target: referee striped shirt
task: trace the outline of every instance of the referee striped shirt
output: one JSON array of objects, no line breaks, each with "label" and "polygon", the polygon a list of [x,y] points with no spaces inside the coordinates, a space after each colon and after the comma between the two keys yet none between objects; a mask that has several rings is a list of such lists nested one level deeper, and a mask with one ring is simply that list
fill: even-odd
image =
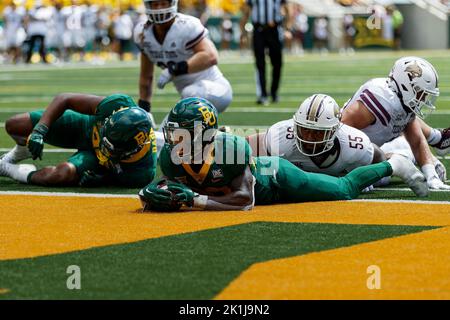
[{"label": "referee striped shirt", "polygon": [[286,0],[246,0],[247,5],[251,6],[251,15],[253,24],[259,24],[264,25],[276,23],[277,24],[281,24],[282,20],[281,10],[282,4],[286,4]]}]

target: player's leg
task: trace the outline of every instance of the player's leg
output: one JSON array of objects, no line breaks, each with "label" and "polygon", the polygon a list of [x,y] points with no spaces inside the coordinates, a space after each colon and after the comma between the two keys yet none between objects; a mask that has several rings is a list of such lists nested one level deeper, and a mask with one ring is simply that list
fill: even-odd
[{"label": "player's leg", "polygon": [[271,92],[272,102],[278,102],[278,92],[281,75],[282,63],[282,47],[283,45],[280,39],[281,37],[280,32],[281,32],[279,28],[275,28],[277,29],[272,30],[270,38],[268,39],[269,47],[269,56],[271,61],[272,67],[272,77]]},{"label": "player's leg", "polygon": [[14,116],[8,119],[5,123],[5,129],[8,134],[16,143],[16,146],[11,150],[5,154],[0,157],[1,161],[14,164],[26,159],[31,158],[31,154],[26,146],[27,138],[33,129],[33,125],[29,113],[23,113]]},{"label": "player's leg", "polygon": [[223,113],[230,104],[232,100],[232,89],[230,84],[227,79],[223,78],[223,77],[214,81],[208,80],[201,80],[183,88],[181,92],[181,98],[196,97],[200,97],[208,100],[215,106],[219,113]]}]

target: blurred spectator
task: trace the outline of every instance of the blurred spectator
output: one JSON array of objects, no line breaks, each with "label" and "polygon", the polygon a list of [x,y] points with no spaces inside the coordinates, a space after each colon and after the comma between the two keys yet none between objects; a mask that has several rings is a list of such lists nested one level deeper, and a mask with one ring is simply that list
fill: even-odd
[{"label": "blurred spectator", "polygon": [[220,48],[223,50],[230,50],[230,45],[233,38],[233,24],[231,18],[229,14],[224,14],[221,26],[221,32],[222,36],[221,39],[222,39]]},{"label": "blurred spectator", "polygon": [[53,1],[52,14],[49,20],[48,25],[48,30],[47,34],[46,41],[47,48],[51,48],[54,50],[57,61],[61,61],[65,59],[64,38],[66,17],[63,15],[62,8],[62,3],[59,1]]},{"label": "blurred spectator", "polygon": [[47,23],[51,16],[51,10],[43,6],[42,0],[35,0],[34,6],[28,13],[26,17],[27,25],[27,35],[29,38],[28,46],[29,45],[26,59],[26,63],[30,63],[31,59],[36,43],[39,43],[39,53],[41,58],[41,62],[47,63],[46,54],[45,43],[45,39],[47,31]]},{"label": "blurred spectator", "polygon": [[124,56],[125,50],[130,47],[134,27],[133,22],[130,16],[127,12],[121,10],[113,17],[113,30],[115,42],[116,49],[120,59],[122,61]]},{"label": "blurred spectator", "polygon": [[21,54],[20,49],[26,37],[25,31],[23,27],[24,18],[26,13],[25,9],[22,5],[22,1],[18,0],[13,0],[11,5],[6,7],[3,12],[5,45],[9,60],[14,61],[12,62],[17,63],[19,59]]},{"label": "blurred spectator", "polygon": [[325,16],[321,16],[321,17],[316,18],[314,22],[314,47],[319,50],[321,54],[325,54],[328,53],[328,21],[326,17]]},{"label": "blurred spectator", "polygon": [[344,38],[344,42],[343,53],[352,54],[354,53],[353,42],[354,37],[356,33],[356,30],[354,26],[354,20],[353,15],[349,14],[345,14],[343,20]]},{"label": "blurred spectator", "polygon": [[395,5],[391,5],[386,8],[387,15],[393,16],[392,17],[392,25],[393,31],[394,45],[394,49],[398,51],[401,47],[401,33],[404,21],[404,19],[402,13],[397,9]]},{"label": "blurred spectator", "polygon": [[98,6],[94,5],[92,5],[91,1],[85,1],[86,5],[83,11],[82,18],[82,24],[84,31],[85,40],[87,48],[88,49],[92,49],[96,34],[96,25]]},{"label": "blurred spectator", "polygon": [[308,17],[303,11],[303,7],[297,3],[293,3],[292,18],[292,27],[291,31],[292,35],[292,39],[290,47],[288,43],[288,47],[292,53],[297,54],[303,54],[304,52],[303,46],[305,34],[308,32],[309,28]]},{"label": "blurred spectator", "polygon": [[[111,40],[108,34],[109,29],[111,24],[111,20],[106,7],[103,6],[99,8],[96,14],[95,29],[95,37],[93,47],[93,52],[97,55],[102,51],[106,49],[110,44]],[[95,57],[98,59],[98,56]]]},{"label": "blurred spectator", "polygon": [[80,60],[83,60],[85,51],[86,42],[83,30],[82,17],[83,19],[83,8],[79,4],[79,0],[71,0],[72,5],[68,7],[63,8],[63,13],[66,17],[66,22],[64,38],[64,45],[70,57],[75,53],[78,53],[80,56]]}]

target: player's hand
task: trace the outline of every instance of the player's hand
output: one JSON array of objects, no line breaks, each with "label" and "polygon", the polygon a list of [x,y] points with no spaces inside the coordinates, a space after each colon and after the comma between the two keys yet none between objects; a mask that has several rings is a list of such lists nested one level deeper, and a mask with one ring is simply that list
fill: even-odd
[{"label": "player's hand", "polygon": [[194,205],[194,198],[198,195],[194,192],[188,187],[180,183],[170,182],[168,184],[168,190],[175,194],[179,202],[186,205],[186,206],[191,207]]},{"label": "player's hand", "polygon": [[32,159],[35,160],[38,158],[42,161],[42,156],[44,145],[44,139],[47,134],[49,130],[47,126],[41,123],[38,123],[34,128],[27,141],[27,145],[29,150],[32,155]]},{"label": "player's hand", "polygon": [[153,211],[175,211],[179,210],[182,204],[174,199],[172,192],[170,192],[164,182],[160,182],[152,183],[141,190],[140,189],[139,195],[144,211],[150,210]]},{"label": "player's hand", "polygon": [[79,186],[84,187],[98,187],[105,186],[106,182],[105,176],[100,174],[98,174],[90,170],[86,170],[88,171],[83,172],[79,182]]},{"label": "player's hand", "polygon": [[171,81],[172,80],[172,76],[169,72],[168,69],[165,69],[162,71],[157,83],[157,87],[160,89],[163,89],[167,83]]},{"label": "player's hand", "polygon": [[450,190],[450,186],[443,183],[437,176],[434,176],[427,180],[427,184],[430,189],[439,190]]}]

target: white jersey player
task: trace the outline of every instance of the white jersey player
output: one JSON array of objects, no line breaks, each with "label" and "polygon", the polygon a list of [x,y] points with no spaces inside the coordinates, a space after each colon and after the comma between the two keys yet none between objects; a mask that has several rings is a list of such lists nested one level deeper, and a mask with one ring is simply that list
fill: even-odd
[{"label": "white jersey player", "polygon": [[370,138],[372,142],[380,146],[400,136],[404,135],[412,150],[415,159],[427,179],[428,186],[432,189],[450,189],[450,186],[445,185],[439,178],[434,165],[433,156],[428,145],[429,144],[435,147],[445,154],[450,150],[450,130],[439,131],[428,126],[421,119],[435,109],[434,102],[439,94],[437,73],[434,67],[426,60],[416,57],[405,57],[396,61],[390,73],[388,78],[377,78],[364,83],[344,107],[342,111],[342,119],[343,123],[361,130]]},{"label": "white jersey player", "polygon": [[152,94],[152,84],[155,64],[163,69],[157,84],[158,88],[163,89],[168,82],[172,81],[182,98],[189,97],[199,97],[207,99],[216,107],[219,112],[223,112],[232,101],[232,91],[230,83],[226,80],[216,65],[218,57],[217,51],[214,45],[207,37],[208,31],[197,18],[183,14],[177,13],[177,0],[144,0],[148,21],[137,25],[135,29],[135,42],[142,51],[139,87],[140,100],[139,105],[149,111]]},{"label": "white jersey player", "polygon": [[[322,173],[335,176],[341,176],[359,167],[383,160],[378,157],[384,154],[371,143],[370,139],[361,131],[343,124],[340,121],[339,107],[332,97],[321,94],[315,94],[307,99],[302,103],[292,119],[279,122],[270,127],[267,132],[259,137],[263,150],[259,155],[281,156],[305,171]],[[255,147],[255,136],[247,137],[254,151],[259,149]]]},{"label": "white jersey player", "polygon": [[6,48],[9,54],[11,55],[14,62],[17,62],[20,54],[20,48],[24,41],[26,37],[25,31],[23,27],[24,19],[26,13],[25,8],[21,6],[17,6],[16,3],[22,3],[19,1],[13,1],[11,6],[7,6],[4,10],[3,14],[3,18],[5,26],[5,32]]}]

